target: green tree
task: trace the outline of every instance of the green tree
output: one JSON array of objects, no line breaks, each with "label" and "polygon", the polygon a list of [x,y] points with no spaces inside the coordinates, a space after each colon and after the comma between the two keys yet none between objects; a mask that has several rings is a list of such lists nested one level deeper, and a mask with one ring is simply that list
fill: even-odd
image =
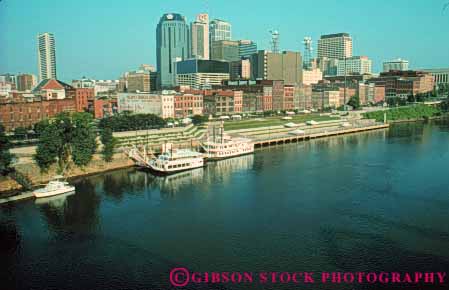
[{"label": "green tree", "polygon": [[360,100],[358,95],[355,95],[351,97],[347,104],[355,109],[359,109],[360,107]]},{"label": "green tree", "polygon": [[113,137],[113,132],[111,128],[110,127],[106,127],[101,130],[100,136],[103,146],[102,153],[103,159],[107,162],[111,162],[113,158],[114,150],[115,146],[117,142],[116,138]]},{"label": "green tree", "polygon": [[43,129],[39,137],[39,141],[34,158],[41,170],[46,171],[53,163],[57,162],[59,172],[62,173],[71,160],[74,164],[81,167],[87,165],[92,158],[97,146],[96,141],[96,135],[92,123],[92,116],[88,113],[76,113],[72,115],[66,113],[62,113],[57,115],[55,119],[48,123]]},{"label": "green tree", "polygon": [[14,129],[14,138],[19,139],[25,139],[27,135],[28,131],[26,128],[22,127],[18,127]]},{"label": "green tree", "polygon": [[108,126],[114,131],[127,131],[160,128],[166,125],[166,121],[159,116],[152,114],[132,114],[128,112],[122,112],[124,113],[114,115],[101,120],[99,126],[101,129]]},{"label": "green tree", "polygon": [[409,94],[407,98],[407,101],[411,103],[417,102],[416,101],[416,99],[414,95],[413,94]]},{"label": "green tree", "polygon": [[8,136],[7,136],[3,125],[0,122],[0,174],[3,175],[7,174],[11,169],[10,167],[12,160],[13,155],[9,152],[10,147],[11,149],[11,144]]},{"label": "green tree", "polygon": [[72,124],[73,124],[70,143],[71,145],[71,152],[73,161],[75,165],[80,166],[86,166],[91,160],[95,152],[97,147],[96,136],[93,125],[93,119],[91,114],[87,113],[75,113],[72,118]]},{"label": "green tree", "polygon": [[195,125],[199,125],[204,123],[208,121],[208,117],[206,116],[198,115],[194,115],[192,118],[192,123]]},{"label": "green tree", "polygon": [[49,120],[47,119],[45,119],[38,122],[39,123],[34,124],[34,130],[39,136],[49,124]]}]

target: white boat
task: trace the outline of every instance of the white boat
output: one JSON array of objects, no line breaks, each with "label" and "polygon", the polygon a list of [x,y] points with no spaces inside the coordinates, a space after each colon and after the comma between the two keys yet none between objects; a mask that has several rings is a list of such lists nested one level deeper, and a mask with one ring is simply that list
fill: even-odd
[{"label": "white boat", "polygon": [[36,198],[40,198],[53,196],[75,191],[75,187],[70,185],[67,181],[62,181],[63,177],[61,176],[55,176],[53,181],[52,179],[44,188],[41,188],[34,191],[33,192],[33,193]]},{"label": "white boat", "polygon": [[201,145],[205,152],[205,157],[212,160],[217,160],[222,159],[253,153],[254,151],[254,144],[251,139],[242,137],[232,137],[224,133],[223,123],[219,126],[212,126],[212,133],[209,128],[208,131],[206,141],[202,142]]},{"label": "white boat", "polygon": [[49,205],[52,207],[57,208],[61,208],[66,202],[68,197],[75,194],[75,191],[70,191],[72,192],[68,192],[54,196],[53,196],[38,198],[35,200],[35,204],[40,205]]},{"label": "white boat", "polygon": [[171,149],[164,152],[155,158],[151,159],[146,165],[149,168],[159,173],[165,174],[169,174],[182,171],[203,167],[204,165],[204,159],[203,154],[191,150],[185,149]]}]

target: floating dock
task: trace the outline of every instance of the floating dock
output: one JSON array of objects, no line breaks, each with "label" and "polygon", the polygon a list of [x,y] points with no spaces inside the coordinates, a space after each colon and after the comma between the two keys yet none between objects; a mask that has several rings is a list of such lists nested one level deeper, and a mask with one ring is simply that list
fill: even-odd
[{"label": "floating dock", "polygon": [[26,192],[16,195],[4,198],[0,198],[0,204],[4,204],[15,201],[27,199],[34,198],[34,196],[33,192]]}]

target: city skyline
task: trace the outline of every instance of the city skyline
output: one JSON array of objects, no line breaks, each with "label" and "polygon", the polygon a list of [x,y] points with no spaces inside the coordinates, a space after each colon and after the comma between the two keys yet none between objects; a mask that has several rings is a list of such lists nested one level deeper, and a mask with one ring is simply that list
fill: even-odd
[{"label": "city skyline", "polygon": [[[282,6],[271,6],[266,1],[248,1],[237,6],[227,5],[225,0],[207,4],[203,1],[171,1],[171,3],[156,1],[152,3],[141,1],[131,1],[124,13],[122,1],[109,1],[106,7],[103,1],[88,2],[83,0],[65,5],[63,10],[54,5],[55,0],[46,0],[24,4],[24,0],[0,1],[0,25],[4,28],[0,38],[1,43],[6,44],[0,53],[0,65],[3,73],[29,73],[38,74],[37,69],[36,37],[39,33],[48,32],[53,33],[57,39],[57,58],[59,79],[70,80],[85,76],[98,79],[117,79],[122,73],[143,63],[156,65],[156,26],[163,13],[179,13],[185,17],[188,24],[195,20],[196,14],[208,12],[210,20],[218,18],[232,23],[232,40],[247,39],[255,41],[260,49],[268,49],[270,37],[268,30],[275,29],[281,33],[280,44],[281,50],[290,50],[303,52],[302,41],[304,36],[312,36],[316,54],[316,44],[320,36],[324,34],[347,32],[353,37],[354,55],[366,55],[373,60],[373,72],[380,72],[384,61],[399,58],[410,60],[410,68],[437,68],[449,66],[449,52],[447,48],[449,44],[448,32],[444,28],[449,22],[449,12],[442,13],[445,1],[437,1],[430,6],[422,0],[412,4],[403,0],[393,2],[379,1],[374,4],[348,0],[342,5],[329,0],[318,3],[297,3],[293,1],[285,1]],[[40,13],[52,14],[56,17],[36,17]],[[404,25],[393,26],[396,30],[391,29],[391,25],[409,23],[411,27]],[[349,21],[347,16],[338,18],[345,13],[350,14]],[[259,13],[247,13],[248,9]],[[78,10],[82,17],[75,16]],[[78,7],[89,7],[88,11]],[[98,19],[95,21],[86,21],[86,19]],[[410,13],[403,13],[405,9]],[[377,14],[385,17],[373,16]]]}]

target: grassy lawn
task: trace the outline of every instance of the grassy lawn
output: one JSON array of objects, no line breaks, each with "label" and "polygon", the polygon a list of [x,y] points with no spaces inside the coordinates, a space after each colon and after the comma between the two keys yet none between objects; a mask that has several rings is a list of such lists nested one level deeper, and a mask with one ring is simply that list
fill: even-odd
[{"label": "grassy lawn", "polygon": [[418,105],[405,107],[393,108],[389,110],[385,111],[380,111],[368,112],[363,114],[365,118],[371,119],[375,119],[377,121],[382,122],[384,119],[384,113],[386,113],[388,121],[403,120],[414,119],[419,119],[431,117],[441,114],[441,109],[439,108],[423,105]]},{"label": "grassy lawn", "polygon": [[224,126],[225,130],[233,130],[254,128],[272,126],[280,126],[291,122],[299,124],[299,123],[303,123],[310,120],[321,121],[337,120],[340,118],[336,117],[324,116],[320,116],[316,114],[310,114],[308,115],[298,115],[292,116],[292,120],[282,120],[282,116],[270,117],[260,118],[263,120],[259,120],[254,119],[238,121],[225,121]]}]

